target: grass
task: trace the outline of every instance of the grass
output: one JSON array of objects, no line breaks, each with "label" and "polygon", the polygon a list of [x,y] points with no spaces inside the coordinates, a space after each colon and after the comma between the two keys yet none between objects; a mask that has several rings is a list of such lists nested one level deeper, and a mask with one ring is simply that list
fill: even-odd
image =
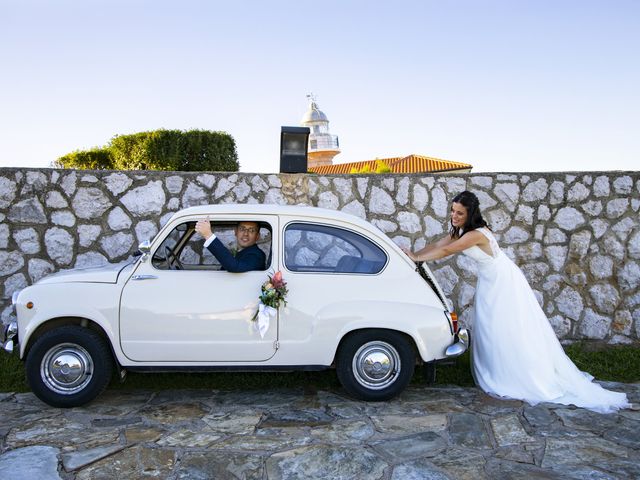
[{"label": "grass", "polygon": [[[249,373],[229,372],[203,373],[129,373],[124,384],[115,377],[108,388],[116,390],[133,390],[140,389],[156,391],[175,389],[259,390],[283,388],[304,388],[308,390],[331,390],[340,388],[334,369],[317,372],[294,372],[288,373],[256,372]],[[629,383],[640,382],[640,346],[619,346],[603,348],[597,348],[585,343],[576,343],[566,348],[568,355],[581,370],[587,371],[600,380],[616,381]],[[25,392],[30,390],[25,380],[24,365],[15,353],[12,355],[0,354],[0,392]],[[470,357],[467,353],[457,359],[455,364],[438,366],[436,384],[453,384],[463,386],[473,386],[473,381],[470,371]],[[422,366],[416,370],[412,383],[419,384],[423,383]]]},{"label": "grass", "polygon": [[627,383],[631,383],[640,382],[640,347],[624,346],[601,348],[585,343],[575,343],[565,349],[567,354],[577,366],[580,370],[587,371],[597,379]]}]

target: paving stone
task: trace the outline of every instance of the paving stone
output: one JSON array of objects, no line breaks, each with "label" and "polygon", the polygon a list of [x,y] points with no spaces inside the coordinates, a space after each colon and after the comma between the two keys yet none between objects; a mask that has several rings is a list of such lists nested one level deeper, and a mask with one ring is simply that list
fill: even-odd
[{"label": "paving stone", "polygon": [[428,414],[416,417],[411,417],[406,415],[394,415],[372,416],[371,417],[376,429],[383,434],[404,434],[415,433],[425,431],[431,431],[440,432],[445,430],[447,423],[447,417],[443,414]]},{"label": "paving stone", "polygon": [[207,413],[203,406],[199,404],[188,403],[184,404],[174,404],[154,406],[149,406],[140,410],[139,413],[148,420],[162,424],[172,424],[192,421],[201,418]]},{"label": "paving stone", "polygon": [[314,478],[337,479],[345,480],[354,479],[380,479],[387,465],[384,461],[369,449],[355,448],[345,448],[329,446],[310,446],[275,454],[268,458],[266,463],[267,477],[271,480],[306,480]]},{"label": "paving stone", "polygon": [[100,401],[93,402],[78,409],[90,414],[94,417],[99,417],[116,416],[120,417],[134,414],[139,417],[137,411],[147,403],[152,396],[150,393],[142,391],[130,391],[108,390],[99,397]]},{"label": "paving stone", "polygon": [[310,431],[312,438],[322,443],[334,444],[352,444],[361,443],[369,439],[375,435],[375,430],[371,423],[365,420],[338,420],[329,425],[318,427],[313,427]]},{"label": "paving stone", "polygon": [[133,427],[125,430],[124,433],[125,441],[129,444],[150,442],[154,442],[159,439],[162,434],[163,430],[156,428]]},{"label": "paving stone", "polygon": [[333,416],[337,418],[358,418],[365,414],[367,410],[366,406],[356,402],[343,402],[345,403],[333,404],[327,404],[327,411]]},{"label": "paving stone", "polygon": [[263,435],[253,437],[245,435],[239,435],[224,439],[219,441],[209,447],[210,450],[248,451],[255,451],[274,452],[297,448],[308,445],[312,442],[311,436],[299,436],[295,437],[278,435],[271,436]]},{"label": "paving stone", "polygon": [[294,390],[281,390],[277,396],[269,392],[254,392],[251,396],[247,396],[244,392],[223,392],[216,396],[215,401],[217,405],[222,406],[226,405],[241,406],[249,406],[256,408],[267,406],[271,409],[278,407],[291,407],[302,398],[304,392],[301,388]]},{"label": "paving stone", "polygon": [[484,456],[473,451],[457,449],[448,449],[445,454],[436,456],[431,459],[432,463],[451,479],[460,480],[478,480],[489,479],[484,470],[486,460]]},{"label": "paving stone", "polygon": [[449,435],[452,443],[461,447],[466,447],[474,449],[488,449],[492,448],[491,441],[481,417],[475,414],[468,413],[452,414],[449,420]]},{"label": "paving stone", "polygon": [[620,445],[637,450],[640,450],[640,422],[632,420],[623,419],[620,424],[608,429],[604,433],[604,438],[612,441]]},{"label": "paving stone", "polygon": [[425,459],[419,459],[411,462],[407,462],[397,465],[393,468],[393,472],[391,476],[391,480],[447,480],[452,479],[438,469],[430,462]]},{"label": "paving stone", "polygon": [[98,447],[91,449],[62,454],[62,460],[64,468],[67,472],[79,469],[111,455],[127,447],[123,445],[116,444],[102,447]]},{"label": "paving stone", "polygon": [[81,446],[88,448],[115,442],[118,437],[118,432],[114,429],[89,430],[86,425],[68,420],[61,416],[48,418],[32,421],[12,429],[6,438],[6,445],[12,448],[41,444],[59,447],[76,446]]},{"label": "paving stone", "polygon": [[542,463],[542,467],[548,467],[556,469],[560,469],[575,465],[593,465],[604,464],[628,458],[628,454],[625,449],[610,441],[594,436],[587,437],[567,438],[558,439],[549,437],[546,441],[546,446]]},{"label": "paving stone", "polygon": [[150,478],[168,478],[176,462],[176,453],[172,450],[153,449],[139,446],[134,446],[90,465],[80,470],[75,480],[104,480]]},{"label": "paving stone", "polygon": [[466,406],[462,404],[463,399],[459,399],[453,402],[445,398],[441,400],[434,399],[434,400],[421,402],[420,407],[424,409],[425,412],[430,413],[441,413],[462,412],[466,412],[467,410]]},{"label": "paving stone", "polygon": [[523,402],[512,400],[502,400],[494,398],[477,390],[478,394],[478,398],[470,407],[473,411],[489,415],[496,415],[502,413],[509,413],[523,405]]},{"label": "paving stone", "polygon": [[384,440],[374,444],[377,451],[394,461],[408,459],[423,457],[432,457],[438,455],[446,449],[446,442],[443,437],[433,432],[422,433],[406,437]]},{"label": "paving stone", "polygon": [[[601,469],[614,475],[609,478],[624,479],[640,479],[640,461],[637,457],[630,460],[621,460],[619,459],[614,461],[599,463],[598,466]],[[587,478],[586,476],[581,478]]]},{"label": "paving stone", "polygon": [[30,480],[34,479],[41,480],[62,480],[57,470],[58,462],[57,457],[59,449],[48,446],[31,446],[10,451],[0,455],[0,473],[12,479],[19,480]]},{"label": "paving stone", "polygon": [[221,413],[208,415],[202,418],[205,424],[212,430],[216,432],[243,434],[252,433],[262,418],[262,413],[248,412],[244,413],[233,412],[231,413]]},{"label": "paving stone", "polygon": [[[291,439],[303,437],[309,439],[312,431],[309,427],[303,427],[293,426],[291,427],[258,428],[257,428],[254,435],[258,436],[269,437],[269,438],[274,437],[286,438]],[[316,427],[319,428],[325,428],[323,427]]]},{"label": "paving stone", "polygon": [[208,453],[192,453],[186,455],[181,458],[178,470],[175,475],[177,479],[184,480],[209,480],[213,479],[220,480],[263,480],[263,466],[264,458],[251,454],[228,454],[223,457],[213,456]]},{"label": "paving stone", "polygon": [[532,406],[526,405],[523,410],[523,414],[528,423],[533,427],[545,426],[550,425],[556,421],[556,419],[549,409],[543,405],[539,404],[538,405]]},{"label": "paving stone", "polygon": [[522,425],[519,418],[516,414],[508,414],[510,415],[500,416],[490,421],[494,436],[499,446],[518,444],[526,442],[532,442],[533,438],[527,434]]},{"label": "paving stone", "polygon": [[[545,403],[534,406],[489,397],[475,388],[411,385],[399,398],[384,402],[362,402],[343,396],[341,392],[284,389],[265,392],[193,390],[150,392],[109,390],[88,406],[66,409],[47,407],[31,393],[1,393],[0,398],[2,409],[0,466],[18,452],[41,446],[56,453],[47,470],[66,479],[160,478],[179,479],[301,478],[401,480],[422,479],[615,479],[640,478],[640,412],[627,410],[605,415],[567,406]],[[640,400],[640,384],[600,382],[604,387],[626,392],[632,401]],[[49,478],[44,474],[32,478]]]},{"label": "paving stone", "polygon": [[492,480],[583,480],[587,479],[592,480],[613,480],[618,478],[607,473],[601,470],[597,470],[592,467],[583,468],[579,467],[560,471],[555,471],[551,469],[544,469],[534,465],[530,465],[514,462],[492,459],[487,462],[486,469]]},{"label": "paving stone", "polygon": [[318,409],[278,409],[272,410],[262,424],[263,426],[268,427],[297,425],[306,426],[314,426],[328,424],[332,422],[333,418],[327,414],[324,410]]},{"label": "paving stone", "polygon": [[518,447],[503,447],[497,450],[494,454],[496,458],[518,463],[521,464],[535,464],[534,453],[525,449]]},{"label": "paving stone", "polygon": [[156,443],[161,446],[189,448],[206,448],[221,437],[221,435],[208,432],[196,432],[192,430],[185,429],[173,432],[159,439]]},{"label": "paving stone", "polygon": [[583,409],[573,409],[569,410],[560,410],[555,413],[557,415],[565,426],[574,429],[587,430],[598,434],[616,426],[617,424],[617,417],[607,414],[601,414]]}]

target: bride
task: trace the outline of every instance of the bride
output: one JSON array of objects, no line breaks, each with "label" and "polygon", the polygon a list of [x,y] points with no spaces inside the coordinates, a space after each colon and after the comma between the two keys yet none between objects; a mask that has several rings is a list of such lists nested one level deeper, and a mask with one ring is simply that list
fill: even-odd
[{"label": "bride", "polygon": [[475,297],[475,313],[473,331],[473,372],[476,383],[490,395],[525,401],[533,405],[540,402],[550,402],[587,408],[602,413],[608,413],[631,406],[625,394],[607,390],[592,381],[592,376],[579,370],[566,355],[522,272],[501,250],[481,214],[478,199],[475,194],[464,190],[453,199],[451,207],[451,228],[448,236],[415,252],[405,251],[414,261],[434,260],[461,252],[478,263],[478,278]]}]

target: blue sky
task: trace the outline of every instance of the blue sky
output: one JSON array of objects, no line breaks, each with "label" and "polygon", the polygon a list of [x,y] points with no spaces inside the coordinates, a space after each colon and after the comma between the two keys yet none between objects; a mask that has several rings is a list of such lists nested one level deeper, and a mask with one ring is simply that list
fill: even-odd
[{"label": "blue sky", "polygon": [[114,135],[161,128],[222,130],[235,137],[242,172],[277,172],[279,165],[279,138],[281,125],[298,125],[307,107],[306,93],[315,92],[319,106],[329,117],[331,132],[339,136],[342,150],[335,163],[405,155],[413,153],[471,163],[476,171],[638,170],[640,157],[640,0],[554,0],[324,1],[110,0],[59,1],[0,0],[0,166],[40,167],[73,150],[105,145]]}]

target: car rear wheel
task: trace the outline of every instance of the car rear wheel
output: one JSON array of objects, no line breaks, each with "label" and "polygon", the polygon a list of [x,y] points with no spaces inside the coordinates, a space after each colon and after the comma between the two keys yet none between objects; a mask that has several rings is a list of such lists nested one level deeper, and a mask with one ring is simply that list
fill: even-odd
[{"label": "car rear wheel", "polygon": [[88,403],[104,391],[110,380],[113,370],[113,360],[109,347],[97,332],[77,326],[65,326],[47,332],[37,339],[27,356],[26,363],[26,373],[28,382],[36,396],[46,403],[55,407],[74,407]]},{"label": "car rear wheel", "polygon": [[413,348],[404,336],[397,332],[386,330],[367,330],[353,333],[344,340],[338,352],[336,369],[339,380],[347,392],[354,397],[369,401],[381,401],[389,399],[397,395],[410,383],[415,367],[415,354]]}]

